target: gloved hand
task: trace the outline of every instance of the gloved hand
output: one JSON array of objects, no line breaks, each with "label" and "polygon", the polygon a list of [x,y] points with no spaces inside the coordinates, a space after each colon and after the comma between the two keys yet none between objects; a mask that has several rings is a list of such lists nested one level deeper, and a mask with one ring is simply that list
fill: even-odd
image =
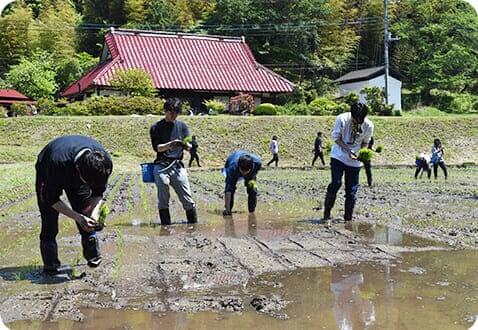
[{"label": "gloved hand", "polygon": [[254,190],[257,190],[257,182],[254,180],[249,180],[251,181],[247,182],[247,187]]}]

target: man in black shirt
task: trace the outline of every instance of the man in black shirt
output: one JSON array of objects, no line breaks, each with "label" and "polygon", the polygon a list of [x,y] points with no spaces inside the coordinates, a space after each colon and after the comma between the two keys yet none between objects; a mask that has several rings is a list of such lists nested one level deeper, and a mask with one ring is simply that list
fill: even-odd
[{"label": "man in black shirt", "polygon": [[[58,231],[58,219],[60,213],[75,220],[82,238],[83,255],[91,268],[100,265],[101,259],[95,229],[98,224],[95,219],[89,217],[95,209],[99,208],[112,168],[111,157],[98,142],[91,138],[77,135],[59,137],[47,144],[38,156],[36,164],[36,193],[42,222],[40,238],[40,246],[45,272],[49,274],[59,273],[60,262],[58,256],[56,238]],[[71,207],[64,203],[60,198],[64,190],[71,205]]]},{"label": "man in black shirt", "polygon": [[191,167],[194,160],[196,160],[198,167],[201,167],[199,160],[199,157],[197,152],[198,148],[198,144],[196,138],[196,136],[192,136],[191,145],[191,147],[189,151],[190,153],[189,167]]},{"label": "man in black shirt", "polygon": [[320,157],[322,163],[324,167],[325,165],[323,154],[322,137],[322,132],[318,132],[317,135],[314,146],[314,156],[311,167],[312,166],[314,166],[316,160]]},{"label": "man in black shirt", "polygon": [[160,219],[162,225],[171,225],[171,219],[169,209],[169,186],[171,185],[176,192],[186,212],[188,223],[193,223],[197,222],[197,215],[194,201],[192,198],[187,172],[182,162],[184,149],[190,149],[191,145],[184,140],[190,136],[189,129],[185,123],[176,119],[182,109],[182,105],[179,99],[173,98],[166,101],[164,105],[165,117],[153,125],[150,130],[151,141],[153,150],[157,153],[154,170],[154,177],[158,193],[158,206]]}]

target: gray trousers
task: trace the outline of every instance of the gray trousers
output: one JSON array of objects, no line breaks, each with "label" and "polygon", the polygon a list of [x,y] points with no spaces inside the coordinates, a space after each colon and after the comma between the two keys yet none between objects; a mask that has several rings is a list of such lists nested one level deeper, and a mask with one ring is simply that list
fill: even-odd
[{"label": "gray trousers", "polygon": [[158,210],[169,209],[169,201],[170,197],[169,186],[172,186],[176,193],[185,211],[193,209],[195,205],[191,192],[186,169],[178,163],[177,163],[168,168],[166,168],[161,165],[154,165],[154,177],[157,188],[158,204]]}]

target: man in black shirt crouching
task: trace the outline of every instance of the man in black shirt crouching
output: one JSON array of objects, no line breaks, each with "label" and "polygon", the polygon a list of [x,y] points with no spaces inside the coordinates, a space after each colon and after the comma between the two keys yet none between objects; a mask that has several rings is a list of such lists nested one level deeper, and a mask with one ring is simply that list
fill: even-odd
[{"label": "man in black shirt crouching", "polygon": [[[55,274],[59,272],[60,263],[58,256],[56,237],[58,233],[58,223],[59,213],[75,220],[82,239],[83,254],[90,267],[96,267],[102,262],[95,230],[98,226],[97,219],[90,218],[91,214],[100,207],[104,191],[106,190],[107,182],[112,170],[112,161],[110,156],[97,141],[89,137],[77,135],[56,138],[45,146],[38,156],[36,164],[36,187],[37,199],[42,223],[40,237],[40,248],[44,266],[44,272],[48,274]],[[60,198],[64,190],[71,206],[64,203]]]}]

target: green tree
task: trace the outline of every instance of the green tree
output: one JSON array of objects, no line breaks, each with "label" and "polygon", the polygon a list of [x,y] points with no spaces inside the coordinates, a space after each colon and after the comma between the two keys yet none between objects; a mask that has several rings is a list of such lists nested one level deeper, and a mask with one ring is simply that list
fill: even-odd
[{"label": "green tree", "polygon": [[37,26],[39,30],[38,39],[35,44],[36,48],[44,50],[51,54],[55,62],[70,59],[75,54],[77,42],[76,35],[76,27],[80,20],[79,16],[76,12],[74,7],[67,0],[58,0],[46,7],[39,15]]},{"label": "green tree", "polygon": [[60,62],[56,69],[57,74],[56,77],[56,81],[60,91],[65,88],[69,86],[75,81],[82,77],[86,72],[98,64],[98,59],[94,57],[87,53],[83,52],[84,53],[75,54],[72,58],[66,59]]},{"label": "green tree", "polygon": [[392,29],[401,39],[393,53],[393,60],[405,76],[407,85],[420,91],[426,102],[431,100],[430,90],[434,89],[451,91],[457,93],[467,92],[478,93],[478,17],[472,6],[461,0],[450,0],[445,2],[436,0],[409,0],[399,4],[397,18],[392,25]]},{"label": "green tree", "polygon": [[114,77],[111,81],[111,85],[115,88],[121,91],[123,95],[130,96],[152,96],[155,92],[155,90],[151,76],[149,73],[142,69],[128,69],[117,72]]},{"label": "green tree", "polygon": [[52,98],[57,90],[57,85],[55,81],[55,77],[56,73],[53,69],[53,60],[51,55],[44,51],[38,51],[33,54],[30,59],[25,57],[21,58],[20,63],[12,66],[9,71],[5,76],[5,82],[25,95],[36,100],[40,98]]},{"label": "green tree", "polygon": [[166,28],[175,24],[177,20],[174,4],[168,0],[146,0],[146,18],[145,25],[154,25],[157,29]]},{"label": "green tree", "polygon": [[128,25],[135,24],[142,24],[144,23],[145,11],[145,5],[144,0],[125,0],[125,8],[126,18]]},{"label": "green tree", "polygon": [[30,52],[31,29],[32,19],[32,10],[26,7],[14,7],[9,14],[0,18],[0,52],[1,56],[0,63],[0,73],[6,72],[8,70],[9,66],[18,62],[22,56],[28,56]]}]

